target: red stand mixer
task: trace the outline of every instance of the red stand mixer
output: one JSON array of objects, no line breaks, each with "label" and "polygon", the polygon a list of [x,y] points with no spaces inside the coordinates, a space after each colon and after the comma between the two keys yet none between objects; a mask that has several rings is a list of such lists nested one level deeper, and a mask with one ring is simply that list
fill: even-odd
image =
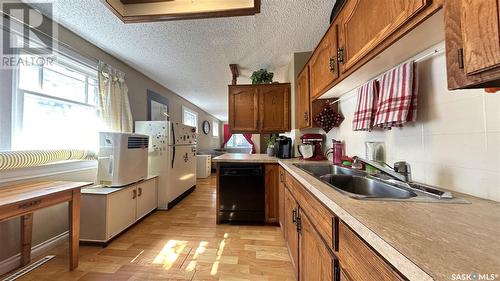
[{"label": "red stand mixer", "polygon": [[322,148],[322,144],[324,141],[324,136],[321,134],[305,134],[300,137],[303,144],[298,145],[298,149],[300,156],[301,154],[300,160],[316,161],[320,161],[328,159],[324,156]]}]

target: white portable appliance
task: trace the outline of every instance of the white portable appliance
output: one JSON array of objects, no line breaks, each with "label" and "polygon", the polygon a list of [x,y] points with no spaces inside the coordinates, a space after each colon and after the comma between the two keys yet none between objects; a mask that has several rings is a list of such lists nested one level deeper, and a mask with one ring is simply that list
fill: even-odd
[{"label": "white portable appliance", "polygon": [[148,154],[149,136],[129,133],[107,132],[100,132],[100,146],[98,158],[98,182],[103,185],[108,186],[124,186],[141,180],[147,178],[148,164]]},{"label": "white portable appliance", "polygon": [[174,122],[164,121],[136,121],[135,126],[135,132],[150,136],[149,151],[149,175],[158,175],[158,209],[165,210],[171,207],[196,186],[196,151],[197,137],[195,128]]}]

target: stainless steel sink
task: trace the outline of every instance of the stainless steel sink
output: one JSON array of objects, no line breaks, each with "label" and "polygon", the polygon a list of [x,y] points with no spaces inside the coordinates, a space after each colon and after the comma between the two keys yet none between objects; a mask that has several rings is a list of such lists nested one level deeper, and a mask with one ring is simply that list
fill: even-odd
[{"label": "stainless steel sink", "polygon": [[372,175],[365,172],[326,163],[294,163],[295,166],[317,178],[334,189],[354,199],[373,200],[390,200],[403,201],[452,203],[470,203],[462,198],[457,198],[447,191],[442,191],[436,188],[426,185],[414,182],[407,183],[393,180],[382,175]]},{"label": "stainless steel sink", "polygon": [[352,197],[373,198],[385,198],[404,199],[418,196],[417,194],[411,191],[396,187],[377,180],[365,177],[353,175],[336,175],[328,174],[320,177],[321,180],[327,183],[336,189],[341,191]]}]

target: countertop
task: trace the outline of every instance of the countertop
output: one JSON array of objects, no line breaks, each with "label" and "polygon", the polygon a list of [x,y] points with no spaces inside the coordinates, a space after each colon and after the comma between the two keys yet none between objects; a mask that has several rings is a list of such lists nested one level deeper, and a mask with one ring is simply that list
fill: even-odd
[{"label": "countertop", "polygon": [[454,192],[455,196],[464,198],[472,204],[456,204],[389,201],[370,201],[353,199],[340,193],[309,174],[293,165],[297,162],[314,164],[319,162],[302,161],[295,159],[279,159],[265,155],[226,154],[213,159],[217,162],[279,163],[283,167],[307,189],[361,237],[385,259],[410,280],[420,281],[433,280],[457,280],[459,274],[469,274],[473,273],[489,275],[491,279],[483,280],[500,280],[500,203]]},{"label": "countertop", "polygon": [[141,183],[158,177],[155,175],[151,175],[140,181],[134,183],[119,187],[109,187],[101,185],[93,185],[86,188],[82,188],[81,191],[82,194],[91,195],[108,195],[121,190],[128,187],[132,185],[140,184]]},{"label": "countertop", "polygon": [[212,161],[216,162],[233,163],[278,163],[280,159],[276,157],[272,156],[268,156],[267,154],[249,154],[231,153],[228,153],[221,155],[212,159]]}]

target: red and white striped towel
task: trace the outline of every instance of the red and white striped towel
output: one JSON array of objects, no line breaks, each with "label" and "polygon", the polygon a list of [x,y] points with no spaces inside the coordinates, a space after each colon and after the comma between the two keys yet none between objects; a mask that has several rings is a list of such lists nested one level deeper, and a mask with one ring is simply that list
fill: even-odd
[{"label": "red and white striped towel", "polygon": [[357,89],[357,100],[356,107],[353,120],[353,131],[370,131],[373,127],[373,123],[375,115],[375,106],[377,102],[378,92],[378,81],[374,80],[365,84]]},{"label": "red and white striped towel", "polygon": [[416,121],[417,105],[417,95],[418,91],[415,77],[414,64],[413,62],[408,62],[397,67],[385,73],[380,79],[380,92],[376,107],[374,126],[386,129],[389,129],[393,127],[401,127],[407,122],[412,122]]}]

